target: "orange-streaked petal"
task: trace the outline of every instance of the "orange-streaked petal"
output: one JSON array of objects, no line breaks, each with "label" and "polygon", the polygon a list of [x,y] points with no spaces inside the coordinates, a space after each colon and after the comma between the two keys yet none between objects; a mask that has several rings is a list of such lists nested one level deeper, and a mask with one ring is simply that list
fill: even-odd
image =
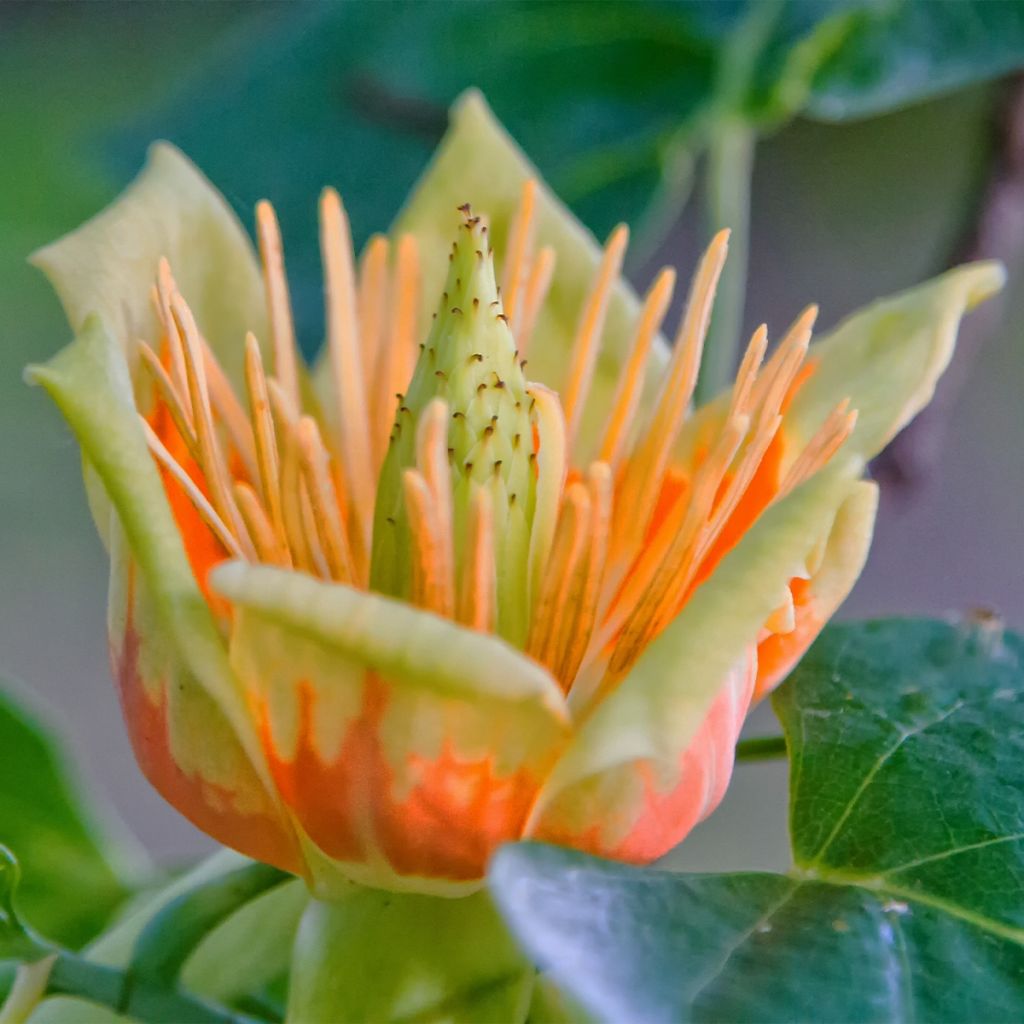
[{"label": "orange-streaked petal", "polygon": [[518,837],[538,789],[564,744],[568,725],[563,696],[551,675],[502,641],[391,599],[281,570],[232,563],[213,572],[213,587],[235,606],[231,661],[247,689],[279,791],[312,843],[306,852],[320,890],[329,892],[342,875],[383,887],[446,891],[477,884],[494,845]]},{"label": "orange-streaked petal", "polygon": [[760,699],[784,679],[845,599],[859,576],[868,554],[878,502],[878,486],[871,481],[860,481],[840,507],[826,543],[820,566],[816,567],[809,579],[795,578],[789,584],[795,611],[794,628],[789,632],[769,635],[758,645],[758,672],[755,699]]},{"label": "orange-streaked petal", "polygon": [[614,766],[558,793],[528,831],[531,838],[581,849],[592,854],[644,865],[667,853],[687,836],[692,828],[715,810],[725,793],[732,773],[735,746],[753,695],[756,670],[756,656],[753,647],[731,671],[695,733],[674,764],[668,766],[656,759],[640,759]]}]

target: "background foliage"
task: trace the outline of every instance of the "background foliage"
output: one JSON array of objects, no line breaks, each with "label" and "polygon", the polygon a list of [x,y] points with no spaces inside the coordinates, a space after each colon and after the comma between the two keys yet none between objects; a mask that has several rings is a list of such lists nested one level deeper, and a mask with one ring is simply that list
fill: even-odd
[{"label": "background foliage", "polygon": [[[0,353],[0,547],[7,584],[0,593],[0,663],[52,698],[73,724],[69,756],[14,687],[0,687],[0,838],[22,861],[21,911],[48,938],[77,949],[157,876],[110,815],[84,795],[94,776],[162,862],[192,858],[206,843],[148,790],[131,761],[107,677],[102,597],[105,569],[82,498],[75,450],[42,399],[20,384],[20,367],[62,345],[66,332],[54,299],[23,258],[106,203],[139,167],[148,141],[161,136],[180,144],[214,180],[247,223],[257,198],[272,197],[281,214],[304,347],[320,344],[320,277],[312,226],[316,193],[328,181],[341,187],[359,238],[387,225],[443,130],[446,106],[463,88],[476,84],[553,185],[599,236],[623,218],[635,226],[630,272],[642,287],[665,260],[686,269],[709,226],[722,219],[749,229],[750,283],[745,313],[735,297],[723,337],[766,318],[776,329],[809,299],[820,299],[826,326],[869,298],[915,282],[945,266],[977,217],[992,171],[1004,158],[997,126],[1024,56],[1024,7],[1015,1],[833,0],[674,2],[423,3],[382,0],[371,4],[5,4],[0,7],[0,309],[6,329]],[[722,949],[738,942],[734,971],[756,952],[774,967],[757,992],[763,1005],[800,1006],[786,967],[807,956],[793,938],[809,927],[826,936],[816,963],[819,976],[847,984],[841,964],[851,956],[899,983],[891,993],[904,1015],[935,1016],[907,972],[932,970],[920,920],[959,951],[988,1001],[947,1003],[975,1016],[998,1016],[1019,962],[1019,920],[1002,918],[997,903],[1019,875],[1019,838],[1003,823],[1022,818],[1007,789],[990,817],[933,815],[967,851],[883,897],[845,875],[891,876],[893,860],[865,865],[866,851],[905,859],[892,836],[913,819],[916,856],[932,856],[918,801],[970,803],[998,759],[1020,754],[983,741],[986,721],[1002,724],[1017,696],[980,707],[972,725],[958,709],[930,749],[884,790],[867,783],[848,822],[794,894],[780,877],[649,875],[647,898],[667,908],[657,943],[667,957],[692,944],[693,900],[736,924],[720,931]],[[861,612],[930,612],[994,601],[1011,622],[1024,623],[1018,512],[1024,469],[1013,444],[1024,428],[1019,275],[1010,284],[1006,330],[986,343],[929,487],[884,507],[872,565],[848,607]],[[933,660],[922,692],[948,710],[973,686],[1019,694],[1021,680],[997,658],[982,671],[982,634],[919,624],[896,634],[837,630],[825,638],[776,704],[796,751],[792,856],[805,867],[820,859],[808,823],[826,819],[811,802],[820,775],[860,787],[887,740],[881,724],[934,711],[884,684],[906,668],[892,662],[892,646],[910,645]],[[667,862],[675,869],[787,868],[783,765],[742,766],[724,809]],[[647,910],[632,872],[578,863],[569,855],[526,849],[507,858],[503,885],[592,875],[627,921]],[[267,949],[259,977],[231,975],[216,958],[191,967],[190,985],[221,1000],[280,999],[281,962]],[[660,965],[654,958],[590,975],[606,987],[591,991],[567,968],[572,995],[603,1013]],[[703,1014],[699,980],[666,996],[652,988],[652,1017]],[[936,872],[966,863],[980,883],[951,909]],[[541,953],[565,925],[555,900],[526,942]],[[927,756],[942,761],[944,789],[921,795]],[[287,892],[270,894],[285,929],[295,927],[297,903]],[[863,703],[850,715],[841,681],[849,678]],[[896,1004],[846,1008],[887,1020]],[[951,765],[947,754],[967,744],[978,759]],[[790,918],[760,920],[785,894]],[[854,641],[866,652],[850,667],[841,655]],[[773,728],[767,708],[754,729]]]}]

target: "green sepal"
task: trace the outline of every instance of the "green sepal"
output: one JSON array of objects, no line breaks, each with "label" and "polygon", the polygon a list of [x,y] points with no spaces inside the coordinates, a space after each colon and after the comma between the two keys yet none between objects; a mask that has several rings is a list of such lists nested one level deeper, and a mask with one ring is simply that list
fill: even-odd
[{"label": "green sepal", "polygon": [[325,1021],[412,1022],[425,1020],[467,1024],[489,1021],[517,1024],[525,1020],[532,992],[534,971],[513,940],[485,892],[457,899],[393,893],[372,889],[355,889],[348,897],[336,902],[311,902],[302,921],[295,945],[287,1019],[292,1024],[320,1024]]}]

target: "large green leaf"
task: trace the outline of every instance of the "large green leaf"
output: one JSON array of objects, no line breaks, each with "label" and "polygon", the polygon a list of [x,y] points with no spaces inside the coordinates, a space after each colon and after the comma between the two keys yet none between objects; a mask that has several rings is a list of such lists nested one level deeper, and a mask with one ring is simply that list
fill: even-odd
[{"label": "large green leaf", "polygon": [[36,930],[62,944],[76,948],[95,935],[128,892],[133,875],[140,868],[139,851],[123,848],[114,840],[109,813],[101,814],[84,793],[58,739],[16,695],[13,685],[3,682],[0,697],[0,841],[14,852],[21,864],[22,878],[18,894],[18,911]]},{"label": "large green leaf", "polygon": [[1024,6],[1014,0],[957,0],[948,3],[931,0],[891,0],[869,5],[850,25],[850,32],[841,49],[818,72],[805,110],[810,116],[832,121],[872,116],[997,77],[1024,66]]},{"label": "large green leaf", "polygon": [[745,1020],[910,1021],[1016,1020],[1024,1003],[1024,639],[983,622],[882,621],[829,628],[774,700],[791,752],[792,831],[795,867],[791,874],[682,875],[610,864],[564,850],[529,843],[500,852],[493,871],[493,892],[517,935],[540,965],[590,1012],[602,1020],[659,1021]]}]

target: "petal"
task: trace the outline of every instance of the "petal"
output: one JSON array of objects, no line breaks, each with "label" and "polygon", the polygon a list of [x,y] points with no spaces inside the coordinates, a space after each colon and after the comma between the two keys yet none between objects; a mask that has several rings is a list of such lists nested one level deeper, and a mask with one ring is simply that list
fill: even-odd
[{"label": "petal", "polygon": [[32,262],[44,271],[59,295],[72,329],[78,331],[91,313],[99,316],[112,335],[129,351],[138,339],[153,341],[160,335],[150,296],[160,258],[167,257],[179,287],[212,348],[236,384],[242,380],[245,331],[251,330],[264,340],[266,320],[262,279],[250,239],[222,196],[182,153],[165,142],[151,147],[145,168],[115,202],[76,230],[32,254]]},{"label": "petal", "polygon": [[[861,462],[844,458],[768,510],[695,593],[680,614],[652,644],[629,677],[585,721],[553,771],[530,819],[529,835],[559,835],[566,841],[600,851],[622,851],[648,859],[663,853],[682,838],[694,822],[693,805],[706,814],[710,800],[673,803],[671,795],[676,788],[703,785],[720,796],[714,783],[727,774],[716,759],[723,750],[731,761],[736,728],[752,692],[753,676],[742,667],[762,628],[792,578],[802,571],[813,543],[823,537],[856,482]],[[658,803],[665,802],[681,818],[656,830],[657,845],[647,842],[646,832]],[[616,799],[609,804],[592,799],[598,789]]]},{"label": "petal", "polygon": [[794,628],[787,633],[773,634],[758,644],[758,672],[754,699],[760,699],[785,678],[847,596],[861,573],[869,550],[878,504],[878,487],[872,481],[859,481],[839,508],[826,544],[821,562],[809,579],[795,578],[790,585],[795,614]]},{"label": "petal", "polygon": [[[497,120],[478,91],[469,90],[452,107],[450,127],[434,157],[394,225],[393,234],[412,233],[419,242],[423,268],[424,326],[428,323],[443,288],[448,253],[459,219],[458,207],[467,202],[486,217],[496,252],[503,254],[524,181],[541,176]],[[598,242],[543,182],[537,196],[536,244],[553,246],[556,254],[555,274],[529,350],[530,377],[557,390],[564,385],[580,310],[602,257]],[[614,290],[603,336],[603,343],[580,436],[594,436],[587,423],[602,422],[611,403],[639,311],[638,299],[629,284],[621,278]],[[655,339],[648,374],[651,383],[667,361],[667,348],[663,340]]]},{"label": "petal", "polygon": [[931,400],[937,382],[952,357],[960,321],[965,313],[1000,290],[1005,280],[1005,269],[997,262],[981,262],[961,266],[914,288],[875,303],[851,315],[810,348],[810,357],[815,363],[815,371],[793,401],[786,418],[786,430],[806,440],[841,399],[848,397],[859,418],[845,449],[870,459]]},{"label": "petal", "polygon": [[[27,378],[47,389],[81,443],[94,492],[101,485],[109,505],[94,504],[99,515],[110,508],[101,530],[109,546],[112,564],[110,614],[112,655],[129,728],[142,768],[165,797],[201,827],[229,845],[244,848],[255,833],[248,825],[236,836],[237,816],[269,822],[281,849],[291,848],[287,818],[278,811],[261,747],[227,660],[226,651],[193,575],[161,483],[140,427],[123,352],[98,317],[88,318],[76,340],[45,365],[29,368]],[[272,858],[293,867],[287,856]]]},{"label": "petal", "polygon": [[279,569],[234,563],[215,569],[211,585],[235,606],[235,624],[231,648],[232,663],[248,688],[280,793],[312,842],[305,853],[322,892],[332,892],[344,876],[374,886],[434,892],[459,891],[479,882],[491,850],[502,841],[517,838],[541,782],[566,741],[567,713],[561,691],[547,671],[499,640],[391,599]]}]

